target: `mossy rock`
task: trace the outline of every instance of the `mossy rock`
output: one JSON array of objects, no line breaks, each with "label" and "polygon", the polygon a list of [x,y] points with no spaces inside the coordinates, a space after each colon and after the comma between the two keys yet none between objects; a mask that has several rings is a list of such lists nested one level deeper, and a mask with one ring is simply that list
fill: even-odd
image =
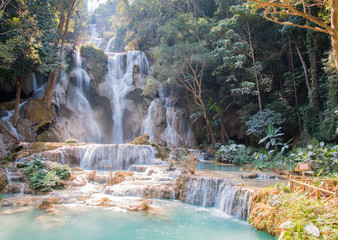
[{"label": "mossy rock", "polygon": [[8,181],[6,176],[1,174],[0,175],[0,192],[1,192],[5,189],[8,184]]},{"label": "mossy rock", "polygon": [[134,90],[128,93],[126,98],[133,101],[136,105],[139,105],[143,103],[144,101],[144,97],[140,94],[142,94],[142,90],[137,88],[137,89]]},{"label": "mossy rock", "polygon": [[135,139],[130,142],[130,144],[137,145],[149,145],[149,141],[148,141],[150,137],[148,136],[150,135],[144,134],[140,136],[135,138]]},{"label": "mossy rock", "polygon": [[57,142],[58,140],[58,139],[54,133],[49,131],[46,131],[42,132],[42,133],[38,135],[38,141],[41,142]]},{"label": "mossy rock", "polygon": [[103,50],[98,48],[91,44],[84,44],[86,45],[82,45],[80,50],[81,52],[81,56],[87,60],[86,63],[87,70],[91,79],[91,88],[95,90],[96,91],[98,87],[99,84],[105,80],[105,76],[107,75],[108,71],[108,57],[104,52]]}]

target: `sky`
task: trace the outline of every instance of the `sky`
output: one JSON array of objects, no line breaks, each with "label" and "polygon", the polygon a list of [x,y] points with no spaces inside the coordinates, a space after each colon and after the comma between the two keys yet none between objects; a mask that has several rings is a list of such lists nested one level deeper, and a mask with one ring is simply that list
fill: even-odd
[{"label": "sky", "polygon": [[108,0],[89,0],[88,3],[88,9],[89,11],[93,11],[98,7],[100,3],[104,3]]}]

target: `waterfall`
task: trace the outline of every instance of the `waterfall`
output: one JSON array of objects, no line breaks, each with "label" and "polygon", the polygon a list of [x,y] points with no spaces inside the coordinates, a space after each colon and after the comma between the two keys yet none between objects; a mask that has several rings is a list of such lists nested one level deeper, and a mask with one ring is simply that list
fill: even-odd
[{"label": "waterfall", "polygon": [[135,65],[139,66],[140,73],[145,75],[149,72],[150,65],[144,53],[137,51],[130,51],[126,53],[122,53],[110,54],[108,61],[108,75],[107,73],[105,84],[99,86],[99,91],[100,95],[107,97],[111,101],[113,126],[112,127],[113,131],[112,141],[110,142],[119,144],[128,141],[124,136],[124,132],[126,129],[124,122],[124,113],[127,105],[126,97],[128,93],[135,89],[135,85],[133,77],[133,71]]},{"label": "waterfall", "polygon": [[114,46],[115,36],[113,36],[108,42],[106,47],[104,51],[106,52],[110,52],[111,50]]},{"label": "waterfall", "polygon": [[102,46],[104,42],[102,38],[100,38],[97,32],[97,24],[90,24],[89,26],[90,42],[91,43],[92,43],[99,48],[102,48]]},{"label": "waterfall", "polygon": [[[161,82],[158,89],[159,93],[159,98],[155,98],[150,104],[148,108],[147,114],[145,118],[142,123],[142,133],[150,135],[150,140],[154,139],[160,139],[164,141],[168,146],[172,146],[177,147],[183,145],[191,145],[195,144],[191,141],[194,137],[189,124],[188,116],[185,110],[176,106],[177,99],[174,94],[171,88],[170,93],[168,97],[166,97]],[[162,108],[164,112],[163,115],[165,122],[161,123],[154,123],[154,119],[158,119]],[[165,129],[158,129],[154,134],[154,128],[158,128],[162,126],[164,123],[166,127]]]},{"label": "waterfall", "polygon": [[146,145],[132,145],[124,144],[126,145],[108,144],[87,144],[89,145],[75,146],[67,146],[55,150],[47,151],[35,155],[44,158],[73,166],[79,166],[82,168],[92,170],[109,170],[111,165],[114,170],[128,170],[130,166],[135,164],[144,165],[150,165],[155,164],[155,156],[153,147]]},{"label": "waterfall", "polygon": [[176,179],[175,188],[175,193],[177,198],[187,203],[207,207],[216,207],[227,214],[232,215],[238,218],[245,219],[249,216],[253,191],[249,189],[233,186],[230,180],[221,178],[196,176],[185,176],[181,175]]},{"label": "waterfall", "polygon": [[79,49],[75,50],[76,67],[70,74],[71,79],[75,79],[76,83],[76,86],[71,85],[68,91],[66,107],[74,113],[75,113],[78,123],[82,128],[86,130],[86,141],[98,143],[101,142],[101,132],[99,126],[95,120],[93,112],[90,104],[87,98],[87,96],[90,90],[90,78],[88,74],[82,67],[82,61]]}]

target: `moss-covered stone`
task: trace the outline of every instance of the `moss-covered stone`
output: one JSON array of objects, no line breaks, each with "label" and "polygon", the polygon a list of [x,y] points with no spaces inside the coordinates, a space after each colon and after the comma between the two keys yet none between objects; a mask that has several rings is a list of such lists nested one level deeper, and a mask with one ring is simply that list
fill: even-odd
[{"label": "moss-covered stone", "polygon": [[150,135],[144,134],[140,136],[135,138],[135,139],[130,142],[130,144],[137,145],[148,145],[149,143],[148,141],[150,137],[148,136]]},{"label": "moss-covered stone", "polygon": [[81,52],[81,56],[87,60],[86,63],[87,70],[91,79],[91,88],[95,90],[96,91],[100,83],[105,80],[105,76],[107,75],[108,69],[108,57],[104,52],[103,50],[98,48],[91,44],[84,44],[86,45],[82,45],[80,50]]},{"label": "moss-covered stone", "polygon": [[0,175],[0,192],[2,192],[6,187],[8,183],[7,177],[5,175],[1,174]]},{"label": "moss-covered stone", "polygon": [[140,94],[142,94],[142,90],[138,88],[128,93],[126,98],[132,100],[137,106],[143,103],[144,101],[144,97]]},{"label": "moss-covered stone", "polygon": [[58,140],[56,136],[53,132],[47,131],[46,131],[42,132],[42,133],[38,135],[38,141],[41,142],[57,142]]}]

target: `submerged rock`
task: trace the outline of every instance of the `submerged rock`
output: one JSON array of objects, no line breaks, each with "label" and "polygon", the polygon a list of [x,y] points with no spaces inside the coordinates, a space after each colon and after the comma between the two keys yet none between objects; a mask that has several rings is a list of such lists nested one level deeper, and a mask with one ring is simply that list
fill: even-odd
[{"label": "submerged rock", "polygon": [[43,200],[38,207],[38,209],[42,210],[46,210],[47,209],[52,208],[54,207],[51,201],[47,200]]}]

